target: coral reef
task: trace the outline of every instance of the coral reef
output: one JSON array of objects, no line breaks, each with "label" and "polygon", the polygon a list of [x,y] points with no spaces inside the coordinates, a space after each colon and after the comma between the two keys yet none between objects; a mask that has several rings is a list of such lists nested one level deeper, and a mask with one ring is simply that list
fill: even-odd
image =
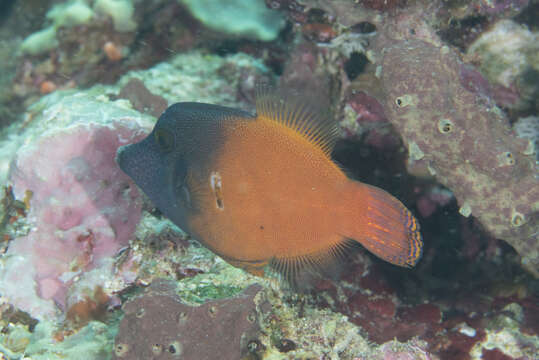
[{"label": "coral reef", "polygon": [[208,54],[198,51],[192,51],[174,57],[147,70],[137,70],[129,72],[118,81],[118,85],[123,87],[133,78],[139,79],[151,93],[162,97],[170,104],[180,101],[194,101],[214,103],[218,103],[229,106],[249,106],[244,103],[250,99],[241,96],[250,91],[253,92],[256,80],[268,77],[269,70],[262,61],[243,53],[229,55],[224,57],[212,54]]},{"label": "coral reef", "polygon": [[[539,338],[536,330],[531,330],[528,321],[534,322],[536,296],[524,293],[517,295],[510,290],[492,289],[481,293],[465,294],[458,293],[444,300],[431,298],[418,303],[402,302],[406,298],[399,293],[399,288],[391,277],[385,274],[382,266],[370,264],[363,260],[356,264],[349,274],[345,275],[338,287],[328,286],[319,289],[319,302],[349,317],[350,321],[360,327],[368,339],[382,345],[393,338],[403,343],[415,338],[425,342],[422,348],[426,352],[444,359],[457,359],[479,358],[482,351],[495,349],[514,358],[532,357],[539,347]],[[406,286],[413,286],[408,278]]]},{"label": "coral reef", "polygon": [[[214,23],[204,2],[185,0],[29,0],[1,2],[0,9],[0,59],[5,69],[0,75],[0,179],[3,197],[0,207],[0,357],[10,359],[97,359],[214,357],[253,359],[533,359],[539,348],[537,271],[539,267],[537,69],[537,1],[520,0],[390,0],[264,0],[247,4],[271,17],[248,16],[236,5],[218,8],[225,23]],[[425,241],[423,260],[412,270],[397,269],[359,251],[338,279],[321,280],[310,293],[295,293],[275,278],[258,278],[232,267],[168,221],[123,176],[112,162],[116,147],[144,135],[165,107],[177,101],[198,101],[251,109],[257,80],[293,89],[320,108],[327,108],[343,129],[333,155],[353,177],[389,190],[417,214]],[[195,344],[203,346],[196,355],[189,355]]]},{"label": "coral reef", "polygon": [[530,147],[527,151],[530,153],[535,153],[537,159],[539,159],[539,117],[535,116],[528,116],[526,117],[519,118],[513,126],[516,133],[520,138],[527,139],[530,143]]},{"label": "coral reef", "polygon": [[55,323],[44,322],[40,322],[31,334],[26,333],[26,339],[29,339],[28,344],[25,348],[22,356],[13,354],[13,359],[24,358],[28,358],[38,360],[61,359],[86,360],[106,360],[111,358],[111,349],[113,345],[113,338],[116,329],[100,322],[95,321],[90,323],[79,331],[75,333],[71,333],[61,337],[58,336]]},{"label": "coral reef", "polygon": [[[227,16],[236,14],[237,19],[220,24],[219,30],[212,30],[191,15],[185,7],[189,6],[197,14],[213,10],[204,7],[202,2],[185,2],[162,0],[150,2],[134,2],[130,0],[70,0],[56,3],[45,15],[40,12],[32,13],[37,23],[44,23],[45,27],[31,34],[20,44],[7,37],[5,41],[9,46],[8,57],[4,63],[14,70],[0,76],[0,83],[5,88],[0,93],[0,100],[9,108],[19,108],[32,103],[39,97],[56,90],[90,86],[96,83],[113,83],[130,70],[146,68],[170,56],[197,47],[211,49],[229,45],[230,41],[249,43],[249,38],[269,40],[275,37],[284,24],[281,14],[265,8],[262,0],[249,2],[250,6],[242,7],[243,1],[228,8]],[[214,20],[229,17],[204,16],[205,21],[211,24]],[[18,62],[13,62],[13,52],[19,53]],[[262,51],[261,47],[266,45],[257,44],[257,51]],[[221,28],[227,24],[227,32]]]},{"label": "coral reef", "polygon": [[[427,351],[443,359],[476,358],[482,356],[532,357],[537,348],[537,331],[530,329],[528,321],[534,322],[532,302],[537,301],[536,281],[515,273],[515,260],[536,277],[539,270],[538,212],[539,199],[535,145],[536,123],[534,104],[528,100],[534,84],[524,91],[516,87],[526,77],[528,82],[535,79],[527,49],[535,48],[534,33],[512,23],[514,29],[526,34],[517,54],[509,54],[524,60],[506,66],[517,66],[519,70],[509,86],[494,82],[482,68],[482,58],[462,54],[469,46],[499,20],[516,15],[527,6],[528,1],[473,2],[391,2],[394,6],[376,8],[369,2],[301,0],[297,2],[277,1],[300,29],[316,19],[326,19],[336,34],[329,42],[320,43],[312,27],[308,27],[306,40],[313,41],[333,63],[308,61],[313,73],[326,71],[332,81],[339,80],[341,88],[329,101],[336,107],[345,139],[360,140],[360,145],[348,141],[337,147],[336,158],[347,167],[352,166],[359,179],[396,191],[418,210],[426,245],[424,258],[415,272],[406,274],[370,264],[363,257],[337,289],[321,288],[323,304],[350,317],[350,321],[360,326],[369,339],[381,343],[393,338],[405,341],[415,336],[427,342]],[[500,324],[501,309],[498,302],[521,308],[525,314]],[[501,333],[498,348],[485,339]],[[520,257],[494,238],[503,239],[517,250]],[[462,32],[450,31],[455,23],[443,19],[455,19]],[[407,151],[406,171],[398,164]],[[488,290],[476,291],[478,282]],[[492,44],[504,48],[503,40]],[[503,284],[504,290],[493,284]]]},{"label": "coral reef", "polygon": [[165,99],[157,95],[152,94],[144,85],[142,81],[136,78],[131,78],[120,91],[117,97],[128,99],[135,110],[144,113],[148,113],[155,117],[159,117],[162,112],[166,109],[168,105]]},{"label": "coral reef", "polygon": [[[94,331],[100,322],[112,323],[111,329],[117,329],[110,311],[123,303],[122,292],[132,284],[149,284],[156,276],[169,276],[185,280],[178,286],[180,297],[193,304],[240,293],[249,282],[244,273],[231,268],[207,250],[188,242],[182,232],[166,221],[159,221],[150,213],[151,205],[142,213],[143,200],[115,165],[114,158],[117,146],[135,141],[146,133],[155,119],[130,108],[158,115],[169,101],[176,101],[178,96],[198,98],[207,97],[206,101],[234,104],[240,99],[239,90],[249,87],[240,80],[263,75],[266,70],[262,64],[245,55],[221,57],[193,53],[179,56],[168,64],[162,64],[145,72],[130,73],[115,86],[98,86],[86,91],[57,91],[45,97],[28,109],[26,122],[10,125],[8,135],[0,144],[3,155],[0,177],[13,185],[6,188],[2,205],[2,227],[7,253],[1,262],[0,291],[3,298],[32,321],[22,343],[5,351],[14,357],[23,352],[30,354],[41,352],[48,355],[55,348],[39,344],[34,322],[55,329],[39,335],[63,343],[57,347],[58,354],[72,353],[61,346],[77,348],[73,343],[90,341],[84,337],[93,333],[101,360],[112,353],[103,356],[102,338],[110,340],[110,333],[97,336]],[[18,333],[10,330],[29,323],[20,316],[9,316],[6,312],[5,339],[15,339]],[[138,78],[145,80],[151,89],[164,97],[150,93]],[[151,82],[155,78],[160,78],[161,82]]]},{"label": "coral reef", "polygon": [[[178,285],[173,281],[156,279],[145,292],[124,304],[125,315],[121,321],[114,348],[115,359],[131,358],[135,353],[144,358],[152,355],[167,358],[205,359],[214,358],[216,350],[226,358],[258,359],[263,358],[304,358],[351,359],[359,357],[372,360],[401,356],[416,358],[428,358],[429,354],[425,349],[425,343],[418,341],[405,344],[393,340],[380,346],[372,346],[358,333],[358,329],[343,316],[330,311],[317,309],[300,297],[287,294],[265,282],[261,285],[252,285],[234,296],[220,297],[216,300],[209,298],[197,306],[186,305],[178,294]],[[200,343],[201,338],[207,339],[202,347]]]},{"label": "coral reef", "polygon": [[[456,13],[456,8],[436,2],[385,3],[387,7],[378,6],[378,2],[367,2],[354,5],[343,1],[334,3],[312,0],[299,1],[310,12],[320,9],[325,16],[346,29],[322,47],[340,53],[335,62],[343,64],[340,71],[346,73],[348,81],[342,81],[341,95],[332,100],[341,104],[341,122],[346,138],[361,138],[364,143],[387,151],[398,146],[400,136],[408,150],[408,172],[424,178],[434,178],[452,192],[459,203],[461,215],[477,217],[490,234],[511,244],[522,257],[522,265],[532,273],[539,274],[539,242],[536,230],[538,226],[539,190],[533,145],[515,136],[511,127],[519,113],[505,114],[501,107],[512,107],[519,103],[520,111],[530,111],[529,94],[535,94],[534,83],[520,94],[516,87],[516,76],[526,77],[535,62],[531,50],[536,46],[535,35],[523,27],[505,20],[499,21],[493,29],[478,37],[470,52],[481,49],[488,57],[478,61],[485,67],[486,78],[470,64],[463,62],[456,50],[445,44],[436,31],[440,20],[449,13]],[[528,2],[510,1],[497,4],[494,8],[485,2],[475,1],[462,9],[469,14],[483,14],[490,23],[509,14],[515,14],[526,6]],[[344,66],[353,61],[354,54],[363,54],[367,62],[355,77]],[[336,40],[358,33],[363,36],[350,41],[346,48],[355,48],[353,52],[342,50],[344,45]],[[505,42],[519,50],[510,53],[504,52],[496,57],[495,49],[504,47]],[[498,76],[507,73],[511,81],[501,82],[489,76],[489,72]],[[492,63],[509,67],[505,72],[488,65]],[[510,40],[487,42],[489,38],[504,36]],[[518,60],[505,61],[506,56],[512,56]],[[293,19],[297,10],[290,10]]]},{"label": "coral reef", "polygon": [[343,111],[344,115],[340,123],[341,128],[343,129],[347,138],[362,138],[364,143],[379,149],[381,151],[390,151],[396,148],[400,145],[399,137],[394,131],[384,112],[384,109],[377,99],[362,91],[354,91],[348,99]]},{"label": "coral reef", "polygon": [[467,49],[467,55],[472,59],[477,59],[479,69],[494,86],[494,95],[497,102],[500,97],[506,98],[511,95],[516,100],[510,101],[505,100],[502,104],[509,107],[516,107],[525,108],[536,101],[539,90],[534,74],[539,73],[539,44],[539,36],[526,27],[511,20],[500,20],[487,31],[483,32]]},{"label": "coral reef", "polygon": [[[136,190],[116,167],[113,159],[117,147],[128,141],[138,139],[144,132],[139,128],[145,121],[136,113],[89,99],[75,96],[63,98],[45,111],[43,117],[36,119],[38,126],[29,128],[23,137],[27,142],[18,152],[12,164],[10,178],[15,196],[21,199],[31,193],[27,219],[32,229],[26,236],[18,237],[11,242],[2,267],[1,291],[11,302],[35,317],[41,319],[54,317],[56,306],[65,307],[67,289],[87,271],[101,267],[108,273],[110,266],[107,261],[127,244],[140,218],[141,203]],[[102,117],[94,118],[95,111],[102,111]],[[40,133],[46,124],[47,130]]]},{"label": "coral reef", "polygon": [[496,23],[489,31],[485,32],[475,41],[468,47],[468,55],[480,57],[481,61],[480,70],[493,83],[497,83],[509,87],[515,83],[517,77],[522,75],[527,67],[535,67],[537,63],[536,55],[538,50],[536,35],[524,27],[510,20],[503,20]]}]

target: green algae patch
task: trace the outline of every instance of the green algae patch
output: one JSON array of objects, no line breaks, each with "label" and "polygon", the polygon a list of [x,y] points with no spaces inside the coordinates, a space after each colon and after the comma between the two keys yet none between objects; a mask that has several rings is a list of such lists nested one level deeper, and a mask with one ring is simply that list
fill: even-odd
[{"label": "green algae patch", "polygon": [[181,299],[190,303],[194,303],[201,304],[206,302],[210,300],[214,300],[226,298],[233,297],[239,294],[243,289],[238,287],[222,286],[216,286],[213,284],[197,284],[195,288],[191,291],[184,293],[180,292]]},{"label": "green algae patch", "polygon": [[233,267],[223,262],[214,269],[217,273],[200,274],[191,278],[184,279],[178,283],[178,288],[177,293],[183,301],[189,304],[201,304],[211,300],[215,300],[237,296],[239,294],[250,285],[256,282],[257,278],[253,277],[242,270]]}]

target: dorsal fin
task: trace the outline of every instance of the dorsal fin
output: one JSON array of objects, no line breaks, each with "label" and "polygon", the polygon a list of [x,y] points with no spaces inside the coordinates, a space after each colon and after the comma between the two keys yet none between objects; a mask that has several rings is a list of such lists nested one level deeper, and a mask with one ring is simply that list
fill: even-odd
[{"label": "dorsal fin", "polygon": [[312,105],[309,104],[298,96],[284,94],[280,94],[271,87],[263,84],[258,84],[256,90],[256,111],[258,116],[262,116],[269,119],[284,125],[301,135],[314,145],[322,149],[326,155],[330,156],[338,135],[338,127],[327,109],[317,109]]}]

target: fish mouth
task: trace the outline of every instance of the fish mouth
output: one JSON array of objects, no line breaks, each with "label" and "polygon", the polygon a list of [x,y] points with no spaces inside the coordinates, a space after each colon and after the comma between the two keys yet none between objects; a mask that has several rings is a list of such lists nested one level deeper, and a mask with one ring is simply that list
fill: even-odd
[{"label": "fish mouth", "polygon": [[125,156],[123,155],[125,152],[126,148],[127,148],[131,145],[123,145],[125,146],[120,146],[117,150],[114,160],[118,165],[122,171],[128,175],[124,165],[123,167],[122,164],[125,164]]},{"label": "fish mouth", "polygon": [[159,181],[159,176],[155,173],[159,166],[153,162],[158,157],[151,156],[147,150],[146,152],[143,142],[141,142],[122,146],[117,149],[115,160],[121,170],[139,186],[151,199],[151,200],[155,202],[154,196],[152,196],[153,189],[160,185],[154,182]]},{"label": "fish mouth", "polygon": [[140,187],[145,191],[147,190],[145,185],[149,180],[145,174],[150,169],[144,169],[143,163],[145,163],[144,159],[139,156],[140,151],[139,150],[140,143],[135,143],[122,146],[118,148],[115,157],[115,161],[119,168],[128,176]]}]

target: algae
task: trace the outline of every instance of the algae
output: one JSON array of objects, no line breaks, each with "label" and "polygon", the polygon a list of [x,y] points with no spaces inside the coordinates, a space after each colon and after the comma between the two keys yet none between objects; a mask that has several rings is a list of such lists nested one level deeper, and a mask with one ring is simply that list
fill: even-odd
[{"label": "algae", "polygon": [[280,13],[271,10],[266,7],[263,0],[249,0],[251,1],[238,0],[219,2],[211,0],[180,0],[190,11],[192,15],[208,27],[215,30],[224,32],[228,34],[251,38],[264,41],[270,41],[275,39],[284,25],[284,19]]}]

